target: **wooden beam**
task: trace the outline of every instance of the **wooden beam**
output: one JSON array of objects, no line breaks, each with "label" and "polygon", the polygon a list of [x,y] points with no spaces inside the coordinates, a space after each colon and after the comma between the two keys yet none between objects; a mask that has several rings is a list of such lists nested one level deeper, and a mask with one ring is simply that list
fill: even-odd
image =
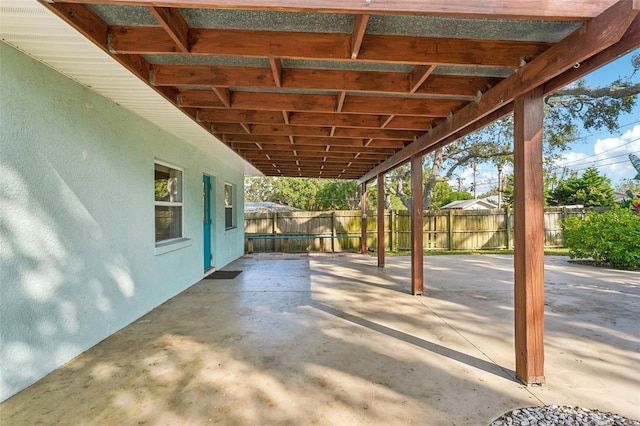
[{"label": "wooden beam", "polygon": [[361,227],[360,250],[361,254],[366,255],[367,253],[367,191],[367,184],[365,183],[360,184],[361,190]]},{"label": "wooden beam", "polygon": [[348,139],[346,138],[343,139],[325,138],[298,137],[296,140],[296,144],[301,145],[309,145],[328,146],[326,145],[335,146],[342,146],[359,147],[363,147],[363,140],[359,138]]},{"label": "wooden beam", "polygon": [[428,66],[424,65],[416,65],[408,75],[409,85],[409,93],[415,93],[426,80],[432,73],[436,69],[435,65]]},{"label": "wooden beam", "polygon": [[384,118],[380,120],[380,126],[381,128],[385,128],[393,119],[396,116],[392,115],[390,115],[386,117],[382,117]]},{"label": "wooden beam", "polygon": [[385,187],[384,182],[384,173],[377,176],[377,189],[378,193],[377,206],[377,254],[378,268],[384,268],[385,264],[385,230],[384,221],[385,217],[384,212]]},{"label": "wooden beam", "polygon": [[[358,59],[386,63],[494,67],[518,69],[521,60],[534,57],[550,47],[550,43],[534,42],[519,42],[495,40],[477,40],[379,35],[364,35]],[[191,55],[206,55],[266,58],[273,57],[291,59],[330,60],[351,60],[351,34],[315,33],[214,29],[190,29]],[[120,54],[171,54],[180,52],[171,38],[162,28],[135,26],[114,26],[110,28],[111,48]]]},{"label": "wooden beam", "polygon": [[[406,94],[410,92],[409,78],[404,74],[393,72],[335,70],[305,69],[282,69],[280,60],[271,58],[273,68],[247,67],[188,65],[154,65],[150,83],[156,86],[211,86],[261,88],[273,88],[280,87],[313,90],[328,90],[358,92]],[[417,90],[419,94],[460,99],[476,99],[478,91],[485,91],[500,79],[483,77],[434,75],[429,79],[428,83],[421,86],[422,82],[414,81],[413,93]]]},{"label": "wooden beam", "polygon": [[528,60],[540,54],[551,46],[547,43],[460,39],[431,38],[400,36],[374,35],[368,35],[363,39],[359,56],[359,60],[382,62],[396,62],[416,64],[443,65],[470,65],[482,67],[496,67],[518,69],[523,59]]},{"label": "wooden beam", "polygon": [[225,141],[230,143],[235,142],[249,142],[253,143],[256,142],[263,143],[286,144],[290,144],[288,137],[278,136],[261,136],[241,134],[228,134],[224,136]]},{"label": "wooden beam", "polygon": [[344,104],[346,96],[346,91],[341,91],[338,95],[336,105],[336,107],[335,111],[339,113],[342,111]]},{"label": "wooden beam", "polygon": [[359,181],[369,180],[375,177],[378,173],[389,170],[405,162],[414,155],[422,153],[451,135],[469,126],[505,105],[510,103],[517,97],[541,85],[571,68],[577,63],[584,61],[618,42],[638,13],[640,5],[634,6],[634,0],[621,0],[602,14],[590,21],[560,42],[540,55],[517,72],[488,91],[477,102],[471,103],[457,111],[450,119],[445,121],[363,176]]},{"label": "wooden beam", "polygon": [[543,89],[539,88],[515,99],[514,128],[515,132],[514,153],[514,264],[515,286],[515,332],[516,376],[526,384],[541,384],[545,382],[544,371],[544,346],[543,339],[544,317],[544,204],[542,138],[543,130]]},{"label": "wooden beam", "polygon": [[196,116],[197,120],[201,122],[235,123],[237,122],[241,122],[253,124],[285,124],[282,113],[274,111],[237,110],[227,109],[199,109]]},{"label": "wooden beam", "polygon": [[[328,95],[310,95],[274,93],[250,92],[234,92],[233,101],[230,108],[244,110],[285,111],[307,111],[334,112],[335,106],[335,97]],[[224,106],[215,94],[209,91],[197,90],[181,90],[179,98],[181,106],[189,107],[210,108],[219,108]]]},{"label": "wooden beam", "polygon": [[433,118],[429,118],[417,116],[393,116],[388,123],[382,123],[384,124],[383,128],[392,129],[417,130],[427,131],[431,128],[434,120]]},{"label": "wooden beam", "polygon": [[337,138],[367,138],[380,139],[403,140],[412,140],[421,135],[422,132],[401,130],[379,129],[353,128],[337,128],[334,137]]},{"label": "wooden beam", "polygon": [[[244,129],[247,134],[251,134],[252,132],[250,126],[244,123],[240,123],[241,127]],[[263,147],[259,146],[260,149],[263,149],[261,148]]]},{"label": "wooden beam", "polygon": [[226,108],[230,108],[231,104],[231,93],[229,89],[227,88],[217,87],[213,87],[212,89],[215,94],[221,102]]},{"label": "wooden beam", "polygon": [[[254,124],[252,130],[252,134],[258,136],[266,135],[271,136],[300,136],[323,137],[329,137],[331,127],[296,126],[292,125],[279,125],[275,124],[271,125],[261,124]],[[244,133],[244,132],[237,128],[234,123],[222,123],[215,126],[223,133],[233,134]],[[345,137],[349,137],[347,134]]]},{"label": "wooden beam", "polygon": [[423,291],[423,216],[422,194],[423,192],[422,179],[422,155],[417,155],[411,158],[411,181],[412,197],[411,220],[411,293],[414,295],[422,295]]},{"label": "wooden beam", "polygon": [[276,87],[282,87],[282,67],[281,60],[277,58],[270,57],[269,60],[270,65]]},{"label": "wooden beam", "polygon": [[360,48],[366,29],[367,24],[369,19],[369,15],[361,14],[355,15],[355,17],[351,40],[351,59],[357,59]]},{"label": "wooden beam", "polygon": [[442,117],[447,117],[449,113],[459,108],[463,103],[462,101],[438,99],[424,99],[393,97],[351,96],[350,96],[345,99],[342,111],[350,113],[362,113],[382,115],[409,115],[429,117],[433,118]]},{"label": "wooden beam", "polygon": [[291,114],[291,124],[296,125],[328,125],[334,127],[351,127],[374,128],[379,128],[379,117],[372,115],[343,114],[337,113],[308,113],[301,112]]},{"label": "wooden beam", "polygon": [[[329,70],[318,69],[297,69],[283,69],[283,88],[346,91],[355,92],[360,91],[374,93],[408,93],[408,82],[404,73],[392,72],[370,71]],[[445,96],[468,96],[469,92],[452,80],[451,87],[447,88],[440,86],[438,94]]]},{"label": "wooden beam", "polygon": [[190,48],[189,35],[189,26],[178,8],[157,7],[149,7],[151,12],[163,28],[182,52],[188,53]]},{"label": "wooden beam", "polygon": [[616,0],[592,0],[584,2],[574,2],[563,0],[547,0],[543,3],[517,1],[507,2],[500,0],[489,0],[481,2],[474,0],[462,0],[453,2],[449,0],[415,1],[380,0],[365,2],[358,0],[308,0],[303,3],[298,0],[135,0],[54,0],[58,3],[118,4],[144,6],[156,6],[190,8],[261,10],[275,10],[295,12],[310,12],[353,14],[361,13],[374,14],[410,14],[475,18],[506,18],[536,20],[584,20],[595,17],[612,4]]},{"label": "wooden beam", "polygon": [[638,14],[630,25],[622,38],[616,44],[571,68],[560,75],[547,82],[544,87],[545,95],[553,92],[611,62],[616,60],[640,47],[640,14]]},{"label": "wooden beam", "polygon": [[198,86],[207,87],[216,86],[231,87],[276,88],[273,71],[269,68],[247,67],[217,66],[187,65],[153,65],[153,73],[149,82],[156,86]]}]

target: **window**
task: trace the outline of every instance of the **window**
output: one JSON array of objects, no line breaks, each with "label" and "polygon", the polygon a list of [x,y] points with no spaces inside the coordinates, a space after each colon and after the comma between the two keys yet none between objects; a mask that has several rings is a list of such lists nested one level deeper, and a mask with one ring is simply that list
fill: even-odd
[{"label": "window", "polygon": [[225,228],[228,229],[235,227],[234,202],[234,186],[231,184],[225,183],[224,199],[225,207]]},{"label": "window", "polygon": [[168,240],[182,238],[183,236],[183,207],[182,170],[170,165],[163,163],[155,162],[155,237],[156,243]]}]

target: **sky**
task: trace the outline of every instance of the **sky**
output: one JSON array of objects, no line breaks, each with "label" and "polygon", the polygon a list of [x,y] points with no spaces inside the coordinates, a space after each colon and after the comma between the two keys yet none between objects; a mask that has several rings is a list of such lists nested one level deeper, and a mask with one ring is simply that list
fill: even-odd
[{"label": "sky", "polygon": [[[633,153],[640,157],[640,105],[636,105],[630,114],[621,115],[618,122],[620,126],[619,131],[613,132],[606,130],[580,130],[580,141],[574,143],[571,150],[563,154],[561,159],[556,162],[559,170],[564,167],[576,171],[580,176],[587,167],[595,166],[604,175],[610,179],[614,188],[621,180],[635,177],[636,173],[628,158],[628,154]],[[632,69],[630,60],[633,52],[593,72],[585,77],[588,86],[595,87],[607,86],[611,82],[619,77],[631,75]],[[478,195],[497,187],[498,173],[494,166],[483,166],[478,168],[476,175],[477,189]],[[473,168],[467,168],[458,175],[464,179],[463,188],[469,189],[473,180]],[[640,73],[636,73],[631,82],[640,83]],[[457,182],[451,181],[452,187],[457,189]],[[512,174],[512,169],[508,168],[504,172]]]}]

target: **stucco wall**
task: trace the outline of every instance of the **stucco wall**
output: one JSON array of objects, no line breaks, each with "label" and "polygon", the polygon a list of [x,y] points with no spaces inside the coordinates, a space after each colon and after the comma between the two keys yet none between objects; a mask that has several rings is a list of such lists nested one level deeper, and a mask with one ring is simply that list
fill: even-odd
[{"label": "stucco wall", "polygon": [[[216,268],[222,267],[243,253],[243,228],[226,231],[224,225],[224,182],[234,183],[237,190],[237,223],[242,224],[243,171],[229,168],[224,158],[217,158],[200,151],[108,100],[10,47],[0,42],[0,177],[0,392],[0,400],[4,400],[201,279],[203,275],[202,199],[202,174],[213,176],[214,192],[212,249]],[[155,254],[154,227],[154,159],[160,159],[184,168],[185,237],[190,239],[186,247],[159,255]]]}]

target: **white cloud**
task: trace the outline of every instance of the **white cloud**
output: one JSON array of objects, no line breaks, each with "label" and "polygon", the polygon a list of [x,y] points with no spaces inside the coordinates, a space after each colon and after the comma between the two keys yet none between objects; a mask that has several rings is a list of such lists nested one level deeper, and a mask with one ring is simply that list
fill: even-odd
[{"label": "white cloud", "polygon": [[607,176],[614,184],[619,181],[626,178],[632,178],[636,173],[628,158],[630,152],[640,156],[640,125],[636,125],[619,136],[606,138],[597,140],[593,146],[593,154],[589,154],[572,152],[564,154],[556,163],[559,167],[565,166],[570,169],[576,170],[581,174],[588,167],[595,166],[601,174]]},{"label": "white cloud", "polygon": [[629,153],[640,154],[640,124],[626,131],[621,137],[614,138],[598,139],[594,147],[594,152],[597,156],[596,166],[600,172],[610,178],[614,181],[635,176],[636,172],[628,158]]}]

